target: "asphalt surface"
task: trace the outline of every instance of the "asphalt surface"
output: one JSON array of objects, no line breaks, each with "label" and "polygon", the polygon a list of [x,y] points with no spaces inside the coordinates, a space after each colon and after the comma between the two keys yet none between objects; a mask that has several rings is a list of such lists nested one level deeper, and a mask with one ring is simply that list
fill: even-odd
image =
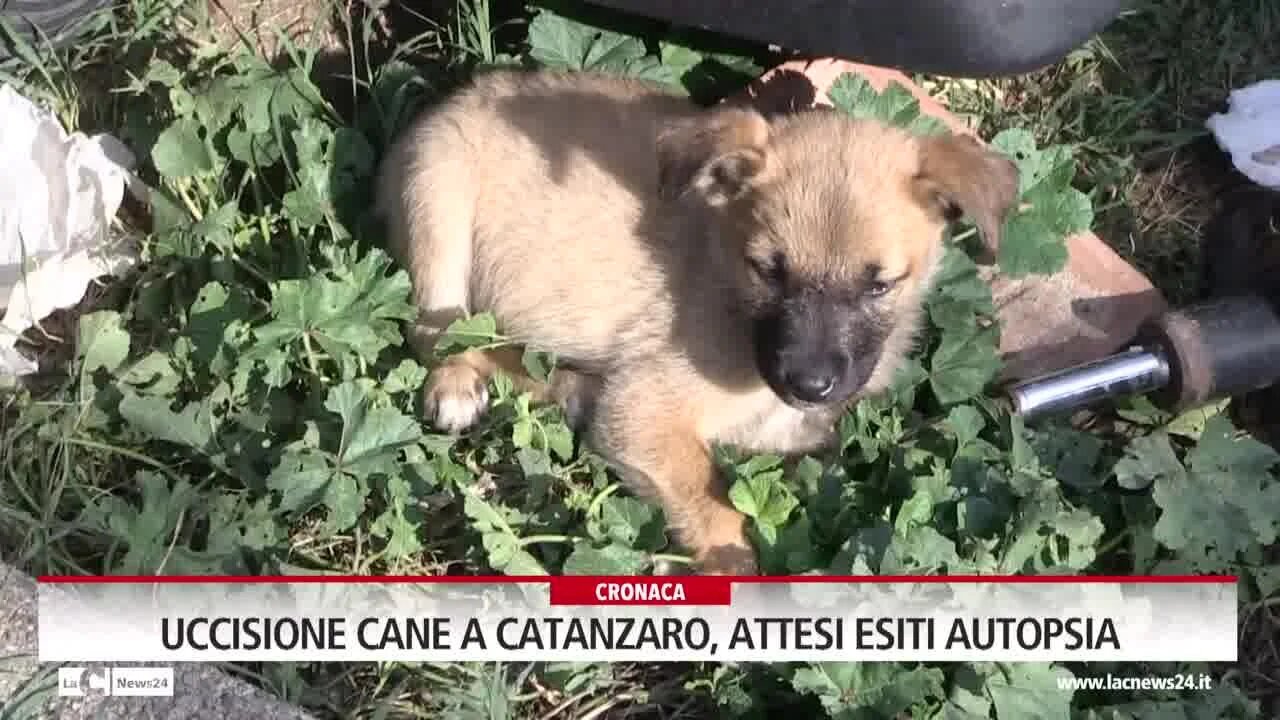
[{"label": "asphalt surface", "polygon": [[[315,720],[312,716],[211,665],[193,664],[174,664],[174,693],[172,697],[109,697],[96,693],[79,698],[57,697],[58,664],[37,662],[37,593],[35,579],[0,561],[0,720],[25,720],[29,718],[56,720],[125,720],[217,720],[245,718],[256,720]],[[97,664],[82,664],[92,671],[105,667]]]}]

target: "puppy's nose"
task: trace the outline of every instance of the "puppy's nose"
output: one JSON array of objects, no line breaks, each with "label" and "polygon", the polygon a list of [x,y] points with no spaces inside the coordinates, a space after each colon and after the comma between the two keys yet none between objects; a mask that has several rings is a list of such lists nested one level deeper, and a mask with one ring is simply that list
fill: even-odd
[{"label": "puppy's nose", "polygon": [[836,377],[834,373],[827,370],[816,369],[810,370],[796,371],[788,375],[787,384],[795,397],[803,401],[813,403],[821,402],[831,395],[836,383]]}]

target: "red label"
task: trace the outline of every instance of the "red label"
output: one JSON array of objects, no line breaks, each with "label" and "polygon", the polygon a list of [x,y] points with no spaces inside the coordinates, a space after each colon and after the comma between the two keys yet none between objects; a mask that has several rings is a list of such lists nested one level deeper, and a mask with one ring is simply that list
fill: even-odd
[{"label": "red label", "polygon": [[729,605],[731,596],[731,583],[729,578],[712,576],[669,577],[617,577],[557,576],[550,579],[550,601],[552,605]]}]

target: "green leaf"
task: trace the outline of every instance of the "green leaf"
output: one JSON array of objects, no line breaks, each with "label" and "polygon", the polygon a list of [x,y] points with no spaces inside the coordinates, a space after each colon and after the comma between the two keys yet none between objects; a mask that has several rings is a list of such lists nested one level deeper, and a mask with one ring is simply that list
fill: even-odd
[{"label": "green leaf", "polygon": [[970,536],[989,537],[1003,530],[1015,507],[1016,499],[1007,479],[1001,471],[980,458],[963,454],[954,461],[950,470],[949,485],[956,489],[961,504],[956,508],[959,529]]},{"label": "green leaf", "polygon": [[757,549],[762,566],[767,574],[797,574],[807,572],[817,566],[818,560],[812,537],[812,524],[804,508],[800,508],[796,518],[789,522],[769,538],[761,538],[757,545]]},{"label": "green leaf", "polygon": [[215,158],[201,135],[202,125],[193,118],[182,117],[177,119],[159,135],[151,151],[152,161],[157,171],[163,176],[170,179],[177,179],[205,174],[213,171],[215,166]]},{"label": "green leaf", "polygon": [[392,560],[401,560],[409,558],[422,550],[423,546],[418,536],[418,524],[409,519],[411,489],[408,482],[400,474],[389,478],[387,484],[388,507],[374,522],[370,529],[372,533],[386,541],[385,551]]},{"label": "green leaf", "polygon": [[168,548],[174,540],[174,529],[197,500],[193,488],[186,480],[177,480],[172,487],[164,476],[154,472],[140,471],[133,478],[131,486],[137,489],[141,497],[139,506],[126,502],[117,496],[106,494],[100,496],[84,510],[83,525],[101,530],[122,543],[127,550],[111,570],[119,574],[136,575],[158,574],[162,568],[167,570],[166,574],[181,573],[185,568],[174,562],[166,563],[166,558],[173,558]]},{"label": "green leaf", "polygon": [[427,376],[427,370],[413,360],[404,359],[394,369],[389,372],[383,383],[383,389],[387,392],[392,394],[413,392],[421,388]]},{"label": "green leaf", "polygon": [[967,710],[953,702],[948,701],[939,709],[937,713],[931,716],[931,720],[989,720],[990,716],[988,712],[980,713],[974,712]]},{"label": "green leaf", "polygon": [[128,333],[123,329],[120,314],[114,311],[97,311],[80,317],[77,342],[77,358],[81,364],[82,375],[90,375],[101,368],[114,373],[123,363],[129,354],[130,340]]},{"label": "green leaf", "polygon": [[960,557],[957,551],[955,542],[931,526],[917,525],[908,525],[904,532],[895,532],[892,536],[879,569],[883,574],[936,574],[945,571],[951,574],[961,574],[972,571]]},{"label": "green leaf", "polygon": [[991,146],[1013,160],[1018,166],[1020,183],[1019,192],[1024,195],[1040,187],[1064,188],[1072,182],[1075,172],[1074,162],[1070,149],[1064,146],[1054,146],[1043,149],[1038,148],[1033,133],[1022,128],[1010,128],[1002,131],[992,138]]},{"label": "green leaf", "polygon": [[965,405],[952,408],[945,421],[946,426],[957,441],[957,453],[977,439],[985,426],[985,420],[980,412],[972,406]]},{"label": "green leaf", "polygon": [[650,56],[643,42],[636,38],[577,22],[546,9],[540,9],[529,26],[528,37],[531,58],[544,66],[579,71],[601,72],[649,79],[670,84],[675,81],[670,71],[663,67],[658,58]]},{"label": "green leaf", "polygon": [[936,398],[944,405],[953,405],[982,394],[987,386],[995,377],[1001,366],[997,351],[995,329],[945,330],[939,345],[930,358],[930,385]]},{"label": "green leaf", "polygon": [[564,563],[563,573],[567,575],[638,575],[648,566],[648,554],[628,548],[616,542],[599,548],[585,543],[579,543]]},{"label": "green leaf", "polygon": [[336,472],[331,459],[316,450],[305,448],[287,451],[268,477],[267,484],[269,488],[280,493],[280,508],[287,512],[305,512],[321,504],[328,509],[325,526],[332,532],[340,532],[354,525],[364,505],[369,490],[353,477]]},{"label": "green leaf", "polygon": [[297,175],[294,186],[283,198],[283,205],[290,217],[304,227],[311,227],[321,224],[332,210],[330,181],[332,169],[329,159],[329,150],[333,141],[333,131],[317,119],[307,118],[291,135],[297,151]]},{"label": "green leaf", "polygon": [[1275,450],[1247,435],[1241,435],[1225,414],[1218,414],[1206,422],[1199,441],[1194,449],[1188,454],[1188,465],[1198,475],[1211,477],[1217,474],[1231,474],[1238,473],[1261,478],[1280,461],[1280,457]]},{"label": "green leaf", "polygon": [[1154,480],[1153,499],[1162,511],[1154,529],[1154,538],[1170,549],[1182,552],[1191,562],[1212,564],[1233,560],[1240,554],[1275,541],[1280,520],[1280,486],[1272,472],[1280,457],[1270,447],[1250,438],[1237,438],[1234,428],[1225,416],[1219,415],[1207,421],[1199,443],[1188,455],[1188,473],[1161,476]]},{"label": "green leaf", "polygon": [[677,38],[669,37],[658,44],[662,69],[689,94],[697,101],[704,99],[710,101],[746,84],[759,75],[764,70],[748,57],[724,53],[706,53],[685,44]]},{"label": "green leaf", "polygon": [[1171,435],[1175,435],[1197,440],[1201,437],[1209,420],[1228,411],[1231,400],[1228,398],[1207,406],[1191,409],[1172,419],[1164,426],[1163,431]]},{"label": "green leaf", "polygon": [[912,497],[902,504],[895,520],[894,532],[903,537],[910,535],[911,531],[917,527],[928,525],[933,516],[933,499],[929,491],[919,490]]},{"label": "green leaf", "polygon": [[250,314],[250,303],[239,293],[231,293],[221,282],[211,282],[202,287],[190,309],[186,333],[192,342],[192,359],[202,367],[207,366],[215,375],[226,376],[232,367],[232,351],[234,346],[240,344],[234,340],[234,334],[244,330],[245,324],[242,319]]},{"label": "green leaf", "polygon": [[544,423],[543,428],[548,449],[562,462],[569,462],[573,458],[574,450],[574,439],[572,430],[565,423],[557,421],[553,422],[549,421]]},{"label": "green leaf", "polygon": [[420,423],[392,407],[371,407],[368,392],[355,382],[347,382],[331,389],[324,407],[340,416],[342,425],[340,443],[337,449],[336,469],[362,477],[378,472],[390,475],[396,474],[401,450],[419,441],[422,434]]},{"label": "green leaf", "polygon": [[991,288],[982,278],[975,262],[965,251],[953,245],[948,245],[945,251],[934,281],[934,290],[932,300],[944,299],[964,303],[975,313],[991,314],[994,310]]},{"label": "green leaf", "polygon": [[1085,490],[1097,489],[1105,483],[1106,475],[1096,470],[1096,466],[1105,444],[1098,436],[1068,428],[1059,427],[1050,432],[1037,433],[1033,438],[1032,442],[1042,467],[1052,470],[1056,478],[1066,485]]},{"label": "green leaf", "polygon": [[995,707],[997,720],[1071,720],[1071,705],[1072,691],[1060,689],[1058,683],[1060,679],[1075,677],[1072,673],[1061,666],[1039,663],[1024,662],[1013,664],[1001,664],[1002,672],[988,679],[987,688]]},{"label": "green leaf", "polygon": [[834,717],[852,717],[849,713],[859,710],[869,710],[877,717],[893,717],[927,701],[943,697],[943,673],[941,669],[918,667],[910,670],[903,664],[888,662],[864,663],[852,662],[830,662],[813,664],[796,671],[792,677],[792,685],[798,692],[817,696],[826,712]]},{"label": "green leaf", "polygon": [[660,56],[662,64],[672,72],[675,76],[680,77],[691,71],[704,61],[704,54],[688,46],[673,42],[665,41],[660,43]]},{"label": "green leaf", "polygon": [[836,109],[854,118],[875,120],[906,129],[919,134],[941,134],[947,132],[946,126],[939,120],[921,113],[918,100],[906,87],[896,82],[889,82],[883,91],[877,92],[866,79],[854,73],[845,73],[838,77],[828,90],[828,98]]},{"label": "green leaf", "polygon": [[464,511],[478,531],[486,534],[496,532],[514,535],[509,524],[499,511],[473,491],[465,492]]},{"label": "green leaf", "polygon": [[1093,209],[1088,197],[1071,186],[1075,172],[1071,150],[1063,145],[1037,149],[1032,133],[1019,129],[1001,131],[992,141],[992,146],[1014,160],[1019,170],[1021,208],[1007,220],[997,256],[1001,272],[1010,277],[1022,277],[1035,274],[1053,274],[1064,268],[1068,257],[1065,238],[1089,230],[1093,222]]},{"label": "green leaf", "polygon": [[438,338],[433,351],[437,357],[443,357],[468,348],[501,344],[505,339],[498,335],[496,318],[489,312],[475,314],[453,321]]},{"label": "green leaf", "polygon": [[482,536],[482,545],[487,552],[490,564],[497,570],[504,573],[513,575],[536,574],[547,574],[525,571],[531,567],[540,567],[536,560],[521,547],[518,540],[514,535],[503,533],[489,533]]},{"label": "green leaf", "polygon": [[518,448],[532,448],[535,425],[531,418],[525,417],[517,420],[512,427],[512,444]]},{"label": "green leaf", "polygon": [[775,528],[782,526],[799,502],[783,481],[783,470],[773,470],[747,474],[749,468],[744,470],[745,477],[739,477],[732,485],[730,491],[730,499],[737,509],[761,524]]},{"label": "green leaf", "polygon": [[1117,462],[1114,470],[1117,482],[1121,487],[1131,490],[1142,490],[1160,478],[1172,478],[1177,479],[1185,476],[1186,470],[1176,455],[1167,435],[1163,432],[1158,431],[1150,435],[1137,437],[1130,442],[1125,451],[1125,456]]},{"label": "green leaf", "polygon": [[403,343],[399,324],[415,317],[417,312],[408,301],[410,282],[403,269],[387,274],[392,264],[384,253],[375,249],[353,266],[336,268],[331,276],[321,275],[301,280],[285,280],[273,284],[271,307],[273,320],[254,329],[257,342],[246,354],[252,359],[262,359],[280,348],[304,343],[304,337],[321,348],[342,367],[351,367],[354,360],[373,363],[384,348]]},{"label": "green leaf", "polygon": [[241,116],[248,131],[257,134],[268,134],[272,132],[276,123],[285,126],[293,125],[299,120],[311,119],[316,115],[318,108],[315,99],[316,92],[304,68],[293,67],[283,71],[263,66],[243,76],[242,88],[237,91],[236,96],[240,102]]},{"label": "green leaf", "polygon": [[1024,201],[1033,203],[1030,208],[1019,211],[1006,222],[998,251],[998,262],[1002,273],[1011,278],[1019,278],[1031,275],[1047,275],[1057,273],[1065,267],[1068,259],[1068,248],[1064,241],[1069,236],[1089,230],[1093,221],[1093,211],[1087,196],[1072,188],[1052,194],[1040,193],[1024,197]]},{"label": "green leaf", "polygon": [[121,382],[130,385],[133,392],[161,397],[171,397],[179,386],[181,380],[168,354],[158,351],[153,351],[128,367],[120,377]]},{"label": "green leaf", "polygon": [[289,366],[289,355],[281,348],[275,348],[262,354],[258,358],[262,363],[264,367],[263,381],[270,387],[281,388],[285,387],[292,378],[292,372]]},{"label": "green leaf", "polygon": [[270,167],[280,162],[283,157],[283,150],[275,134],[268,132],[257,134],[252,133],[239,126],[234,126],[227,134],[227,149],[234,159],[252,167],[263,168]]},{"label": "green leaf", "polygon": [[987,696],[986,687],[989,678],[998,671],[993,663],[972,663],[959,666],[953,675],[951,684],[948,690],[948,701],[936,718],[938,720],[986,720],[990,719],[991,703]]},{"label": "green leaf", "polygon": [[[660,519],[657,507],[637,499],[624,497],[609,497],[602,503],[600,521],[606,534],[617,542],[628,547],[636,547],[639,542],[654,532],[656,522]],[[661,534],[661,528],[657,528],[657,532]]]},{"label": "green leaf", "polygon": [[226,253],[233,253],[236,249],[234,244],[237,225],[240,221],[239,210],[235,201],[231,201],[208,213],[199,221],[192,226],[191,231],[192,235],[207,245],[211,245]]},{"label": "green leaf", "polygon": [[1031,433],[1026,427],[1022,417],[1016,414],[1008,413],[1004,416],[1008,424],[1008,459],[1010,467],[1014,472],[1030,475],[1038,474],[1040,467],[1039,459],[1029,440]]},{"label": "green leaf", "polygon": [[532,379],[544,382],[549,382],[556,363],[554,354],[535,351],[526,347],[522,354],[522,366]]},{"label": "green leaf", "polygon": [[273,118],[271,110],[271,102],[273,95],[279,90],[279,84],[270,80],[261,80],[249,84],[242,91],[240,113],[245,131],[250,135],[270,136],[272,132],[272,124]]},{"label": "green leaf", "polygon": [[500,510],[482,498],[473,491],[465,491],[464,512],[470,518],[472,525],[482,535],[482,544],[487,553],[490,565],[496,570],[511,575],[547,575],[547,571],[539,562],[522,547],[511,526]]},{"label": "green leaf", "polygon": [[585,60],[598,32],[592,27],[572,21],[547,10],[540,10],[529,25],[528,36],[531,57],[543,65],[578,70],[585,69]]},{"label": "green leaf", "polygon": [[1050,482],[1044,484],[1022,499],[1015,518],[1010,526],[1000,562],[1001,571],[1010,574],[1019,574],[1030,571],[1041,572],[1061,571],[1065,568],[1083,570],[1089,567],[1096,559],[1096,549],[1105,531],[1102,521],[1086,510],[1066,508],[1055,484]]},{"label": "green leaf", "polygon": [[980,275],[977,266],[965,251],[954,245],[948,245],[934,283],[934,289],[925,302],[931,323],[945,332],[962,333],[974,333],[980,325],[980,319],[994,314],[993,300],[990,288]]},{"label": "green leaf", "polygon": [[1144,429],[1158,426],[1171,419],[1168,413],[1155,405],[1148,397],[1140,395],[1117,399],[1116,405],[1116,413],[1125,420],[1143,427]]},{"label": "green leaf", "polygon": [[421,439],[421,426],[412,418],[391,407],[373,406],[364,384],[348,381],[331,389],[323,407],[339,416],[340,421],[335,448],[316,448],[316,440],[306,438],[286,451],[267,479],[267,487],[280,493],[282,509],[288,512],[303,512],[322,504],[328,511],[325,527],[335,532],[344,531],[355,524],[364,508],[370,489],[368,480],[373,474],[396,478],[404,468],[400,453]]},{"label": "green leaf", "polygon": [[283,538],[283,529],[277,523],[267,498],[250,501],[245,494],[220,493],[213,498],[208,518],[209,533],[205,545],[205,552],[211,560],[239,570],[243,569],[240,556],[245,549],[261,551],[275,547]]},{"label": "green leaf", "polygon": [[176,413],[170,409],[170,399],[126,393],[118,406],[121,417],[133,427],[154,439],[182,445],[202,453],[211,453],[214,436],[221,424],[221,419],[215,415],[211,404],[207,401],[189,403]]},{"label": "green leaf", "polygon": [[750,477],[771,471],[780,470],[782,465],[782,458],[776,455],[770,454],[757,454],[750,457],[736,469],[739,474],[746,477]]}]

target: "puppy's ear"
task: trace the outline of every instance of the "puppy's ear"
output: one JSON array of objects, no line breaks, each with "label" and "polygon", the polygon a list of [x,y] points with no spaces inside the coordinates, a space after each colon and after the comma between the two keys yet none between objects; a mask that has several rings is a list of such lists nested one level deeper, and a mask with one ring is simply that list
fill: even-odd
[{"label": "puppy's ear", "polygon": [[660,132],[657,141],[660,193],[667,198],[676,198],[689,193],[695,193],[712,207],[721,207],[739,198],[766,178],[771,168],[772,158],[768,148],[770,130],[768,121],[755,110],[737,108],[715,109],[699,117],[673,122]]},{"label": "puppy's ear", "polygon": [[954,221],[965,215],[976,225],[986,246],[993,250],[999,246],[1002,227],[1019,196],[1019,174],[1016,164],[1000,153],[983,145],[970,136],[955,134],[929,136],[920,139],[920,160],[918,173],[912,180],[916,194],[925,206],[935,210],[947,221]]}]

